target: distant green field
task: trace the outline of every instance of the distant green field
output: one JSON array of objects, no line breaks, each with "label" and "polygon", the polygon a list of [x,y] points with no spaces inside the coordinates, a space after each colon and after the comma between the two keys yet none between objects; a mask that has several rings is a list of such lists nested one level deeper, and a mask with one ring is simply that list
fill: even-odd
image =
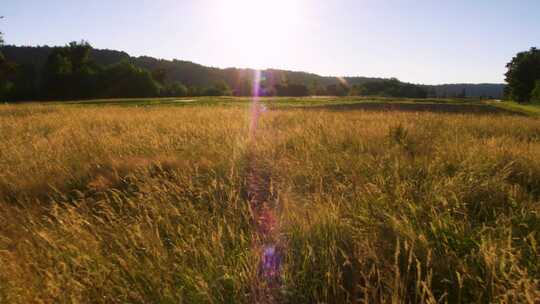
[{"label": "distant green field", "polygon": [[492,102],[487,102],[487,104],[503,109],[515,112],[523,113],[522,114],[534,117],[540,117],[540,105],[536,104],[522,104],[514,102],[496,102],[490,101]]},{"label": "distant green field", "polygon": [[[391,110],[449,112],[465,113],[470,112],[485,112],[489,113],[500,112],[510,112],[532,116],[540,116],[540,107],[535,105],[525,105],[512,102],[501,102],[488,100],[472,99],[418,99],[375,97],[326,97],[266,97],[260,98],[261,102],[270,109],[304,107],[329,107],[329,109],[339,109],[339,106],[349,106],[341,109],[376,110]],[[181,97],[177,98],[144,98],[122,99],[105,99],[70,101],[50,102],[46,104],[88,106],[104,106],[108,105],[132,107],[169,106],[183,107],[188,106],[249,106],[252,101],[252,97]],[[418,108],[406,105],[421,104]],[[399,106],[383,106],[386,104]]]}]

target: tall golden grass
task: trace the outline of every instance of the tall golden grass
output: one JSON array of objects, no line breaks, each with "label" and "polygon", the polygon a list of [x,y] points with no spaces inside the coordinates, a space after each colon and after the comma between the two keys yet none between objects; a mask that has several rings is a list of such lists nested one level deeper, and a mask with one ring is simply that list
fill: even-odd
[{"label": "tall golden grass", "polygon": [[253,221],[246,195],[247,155],[255,156],[262,169],[271,177],[271,189],[279,203],[280,234],[285,246],[281,289],[277,298],[286,303],[538,303],[540,280],[540,121],[524,117],[385,112],[289,110],[264,113],[255,140],[248,140],[249,110],[241,108],[213,107],[166,107],[146,108],[50,106],[0,106],[0,303],[249,303],[257,275],[258,256],[253,250]]}]

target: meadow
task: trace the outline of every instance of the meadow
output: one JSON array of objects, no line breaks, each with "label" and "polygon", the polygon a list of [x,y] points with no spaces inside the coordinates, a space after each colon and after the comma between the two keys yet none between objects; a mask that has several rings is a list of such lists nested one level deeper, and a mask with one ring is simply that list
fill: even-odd
[{"label": "meadow", "polygon": [[[262,176],[266,198],[275,201],[275,232],[282,257],[278,283],[267,292],[267,302],[288,303],[538,303],[540,296],[540,119],[485,107],[486,111],[400,111],[400,107],[368,109],[350,105],[391,102],[387,100],[324,99],[264,100],[267,110],[261,113],[256,132],[250,132],[252,113],[247,99],[223,99],[108,102],[102,101],[62,104],[0,105],[0,303],[261,303],[261,289],[269,288],[261,280],[259,265],[262,257],[253,245],[260,241],[250,197],[250,175],[256,163],[257,175]],[[419,104],[415,101],[404,101],[394,104]]]}]

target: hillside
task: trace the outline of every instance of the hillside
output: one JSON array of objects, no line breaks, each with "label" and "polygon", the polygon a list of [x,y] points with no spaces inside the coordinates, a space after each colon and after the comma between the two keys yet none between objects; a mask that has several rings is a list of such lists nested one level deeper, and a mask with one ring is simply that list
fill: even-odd
[{"label": "hillside", "polygon": [[[165,83],[180,82],[188,86],[208,87],[224,80],[230,87],[241,87],[244,82],[251,81],[254,70],[248,69],[227,68],[223,69],[204,66],[193,62],[178,60],[169,60],[157,59],[149,56],[133,57],[124,52],[113,50],[92,49],[91,58],[99,65],[109,65],[127,60],[137,66],[152,71],[161,70],[165,72]],[[442,85],[422,85],[428,91],[430,97],[481,97],[502,98],[505,84],[444,84]],[[263,71],[263,76],[270,86],[284,82],[304,85],[310,87],[323,87],[340,83],[338,77],[321,76],[313,73],[271,69]],[[39,71],[43,67],[48,56],[54,48],[46,46],[29,47],[8,45],[0,49],[7,59],[21,65],[32,65]],[[353,85],[385,80],[381,78],[363,77],[345,77],[344,79],[349,85]]]}]

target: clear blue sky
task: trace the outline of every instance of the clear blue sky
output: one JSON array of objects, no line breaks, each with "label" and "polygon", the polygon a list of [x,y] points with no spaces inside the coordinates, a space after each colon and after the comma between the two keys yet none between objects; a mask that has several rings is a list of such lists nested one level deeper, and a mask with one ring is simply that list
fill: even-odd
[{"label": "clear blue sky", "polygon": [[3,0],[0,10],[5,19],[0,22],[0,30],[4,32],[6,43],[20,45],[63,45],[70,41],[86,39],[95,47],[122,50],[135,56],[144,55],[169,59],[175,58],[218,67],[278,68],[313,72],[323,75],[396,77],[404,81],[427,84],[465,82],[503,82],[504,66],[516,52],[540,45],[540,0],[416,0],[213,0],[99,0],[89,1],[67,0]]}]

